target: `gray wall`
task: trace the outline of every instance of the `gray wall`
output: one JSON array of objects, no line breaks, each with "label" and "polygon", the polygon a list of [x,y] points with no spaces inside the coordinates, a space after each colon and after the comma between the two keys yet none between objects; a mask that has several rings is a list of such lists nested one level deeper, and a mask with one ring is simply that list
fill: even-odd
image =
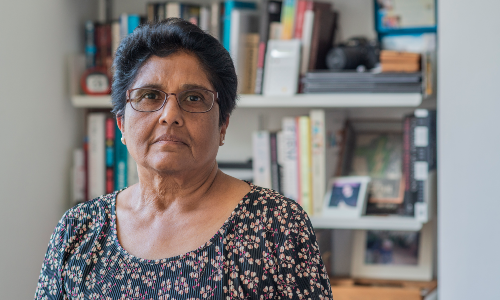
[{"label": "gray wall", "polygon": [[30,0],[18,1],[10,0],[0,2],[0,189],[0,299],[33,299],[39,273],[50,235],[69,202],[69,171],[73,147],[80,144],[81,121],[82,114],[72,107],[65,92],[66,87],[64,58],[67,53],[81,52],[82,38],[81,29],[84,16],[93,14],[94,1],[54,0]]},{"label": "gray wall", "polygon": [[499,0],[476,1],[439,0],[439,93],[438,97],[439,137],[439,209],[438,214],[439,255],[438,259],[440,294],[440,300],[500,299],[500,290],[498,284],[500,277],[500,197],[498,188],[500,184],[500,103],[499,99],[500,85],[500,36],[497,32],[500,27],[500,19],[498,15],[500,4]]}]

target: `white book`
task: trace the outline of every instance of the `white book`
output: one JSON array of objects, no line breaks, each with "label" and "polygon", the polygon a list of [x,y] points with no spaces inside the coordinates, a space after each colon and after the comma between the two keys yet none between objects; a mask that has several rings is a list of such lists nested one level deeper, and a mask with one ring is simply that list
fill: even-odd
[{"label": "white book", "polygon": [[127,153],[127,180],[128,186],[131,186],[139,182],[139,178],[138,174],[137,165],[136,161],[134,160],[130,154],[131,153]]},{"label": "white book", "polygon": [[300,70],[300,74],[303,75],[308,71],[308,67],[310,54],[310,49],[312,37],[313,30],[314,16],[314,11],[310,10],[306,10],[304,14],[303,26],[302,45],[301,63]]},{"label": "white book", "polygon": [[166,6],[166,14],[167,18],[180,18],[181,16],[181,10],[180,3],[176,2],[168,2]]},{"label": "white book", "polygon": [[106,113],[90,113],[88,117],[88,174],[89,182],[88,186],[89,192],[89,198],[92,199],[104,195],[106,191],[105,186],[106,179],[105,175],[106,171],[105,160],[105,125]]},{"label": "white book", "polygon": [[121,14],[119,19],[120,33],[120,41],[128,35],[128,16],[126,13],[122,13],[124,14]]},{"label": "white book", "polygon": [[284,196],[297,201],[299,200],[299,187],[297,145],[297,130],[295,117],[285,117],[282,121],[283,145],[282,154],[283,152],[282,163],[283,168],[282,179],[283,185],[282,187]]},{"label": "white book", "polygon": [[319,109],[310,110],[311,132],[311,149],[312,171],[312,200],[313,214],[320,215],[323,208],[324,197],[327,190],[327,186],[334,174],[338,163],[338,158],[340,150],[339,140],[341,136],[341,132],[344,126],[345,116],[343,112]]},{"label": "white book", "polygon": [[118,21],[113,21],[111,27],[111,40],[112,54],[114,58],[117,49],[118,49],[121,39],[121,33],[120,22]]},{"label": "white book", "polygon": [[257,10],[251,9],[234,9],[231,13],[230,43],[230,53],[237,74],[241,77],[244,65],[243,60],[244,62],[243,54],[246,36],[246,34],[251,33],[258,33],[259,25],[259,15]]},{"label": "white book", "polygon": [[220,2],[215,2],[211,4],[210,31],[210,32],[213,37],[220,41],[220,35],[221,31],[220,26],[221,17],[220,6]]},{"label": "white book", "polygon": [[301,41],[297,39],[290,40],[269,40],[267,48],[265,64],[263,88],[263,94],[267,96],[276,96],[280,95],[289,96],[296,94],[298,86]]},{"label": "white book", "polygon": [[258,131],[253,133],[252,137],[253,151],[253,183],[258,186],[266,188],[272,188],[271,173],[271,162],[270,133],[267,131]]},{"label": "white book", "polygon": [[200,9],[200,22],[199,26],[203,31],[208,32],[210,31],[210,17],[211,19],[210,8],[207,6],[201,6]]},{"label": "white book", "polygon": [[72,201],[73,205],[82,202],[86,200],[85,197],[85,166],[84,151],[82,148],[74,149],[73,156],[72,179]]}]

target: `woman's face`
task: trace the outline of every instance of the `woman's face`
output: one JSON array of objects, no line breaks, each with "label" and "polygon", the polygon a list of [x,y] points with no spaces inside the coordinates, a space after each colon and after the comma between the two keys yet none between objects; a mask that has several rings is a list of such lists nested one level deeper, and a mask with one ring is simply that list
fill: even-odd
[{"label": "woman's face", "polygon": [[[219,108],[216,100],[211,110],[205,113],[192,113],[182,110],[179,106],[175,96],[170,96],[162,109],[154,112],[139,112],[135,110],[127,103],[123,120],[117,119],[120,128],[125,139],[128,150],[132,156],[140,166],[154,170],[160,173],[173,174],[198,170],[212,167],[218,152],[218,148],[226,133],[227,123],[219,128]],[[139,71],[132,88],[148,87],[161,90],[167,93],[175,93],[194,88],[203,88],[209,90],[214,90],[199,62],[195,56],[181,52],[162,58],[154,55],[146,61]]]}]

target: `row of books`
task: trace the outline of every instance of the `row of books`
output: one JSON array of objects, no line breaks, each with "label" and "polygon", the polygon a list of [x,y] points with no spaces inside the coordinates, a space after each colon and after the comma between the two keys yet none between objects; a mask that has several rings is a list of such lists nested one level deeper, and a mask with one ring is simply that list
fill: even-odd
[{"label": "row of books", "polygon": [[[140,23],[160,21],[169,17],[178,17],[190,21],[220,40],[232,57],[239,78],[240,88],[239,92],[244,94],[263,93],[264,73],[268,40],[299,40],[302,50],[293,60],[300,64],[300,73],[304,74],[309,70],[322,69],[326,68],[325,58],[328,50],[332,47],[333,42],[337,16],[330,3],[326,3],[307,0],[288,0],[284,1],[264,0],[258,8],[255,2],[247,2],[228,0],[221,2],[215,2],[209,5],[190,4],[177,2],[150,3],[146,4],[146,17],[134,14],[122,14],[118,20],[103,23],[87,22],[85,26],[86,38],[85,49],[87,60],[87,68],[98,66],[110,68],[112,54],[117,48],[121,39],[135,29]],[[295,85],[298,80],[298,73],[293,80]]]},{"label": "row of books", "polygon": [[128,152],[126,147],[121,141],[121,132],[117,127],[115,118],[109,113],[103,112],[92,112],[87,115],[87,134],[83,148],[75,150],[74,154],[73,171],[73,187],[72,198],[74,203],[82,202],[123,188],[138,182],[137,166],[135,162]]},{"label": "row of books", "polygon": [[400,120],[379,120],[373,121],[347,120],[344,114],[338,111],[315,109],[307,116],[289,117],[282,119],[282,130],[278,132],[258,131],[253,134],[253,179],[255,184],[274,189],[288,197],[297,201],[310,215],[321,215],[329,182],[332,178],[342,176],[370,176],[371,182],[365,215],[394,215],[411,216],[427,222],[433,197],[437,163],[436,152],[436,111],[420,109]]}]

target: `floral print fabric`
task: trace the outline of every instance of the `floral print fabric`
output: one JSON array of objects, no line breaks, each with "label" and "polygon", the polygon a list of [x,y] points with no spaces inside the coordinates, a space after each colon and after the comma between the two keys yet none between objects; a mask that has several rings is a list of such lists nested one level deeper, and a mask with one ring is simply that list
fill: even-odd
[{"label": "floral print fabric", "polygon": [[220,229],[206,244],[195,250],[179,256],[157,260],[148,260],[135,257],[120,246],[116,233],[115,192],[75,206],[64,214],[51,237],[38,282],[35,299],[156,299],[160,300],[181,299],[332,299],[328,276],[321,258],[317,242],[308,216],[296,202],[288,199],[272,190],[250,185],[252,189],[241,201]]}]

